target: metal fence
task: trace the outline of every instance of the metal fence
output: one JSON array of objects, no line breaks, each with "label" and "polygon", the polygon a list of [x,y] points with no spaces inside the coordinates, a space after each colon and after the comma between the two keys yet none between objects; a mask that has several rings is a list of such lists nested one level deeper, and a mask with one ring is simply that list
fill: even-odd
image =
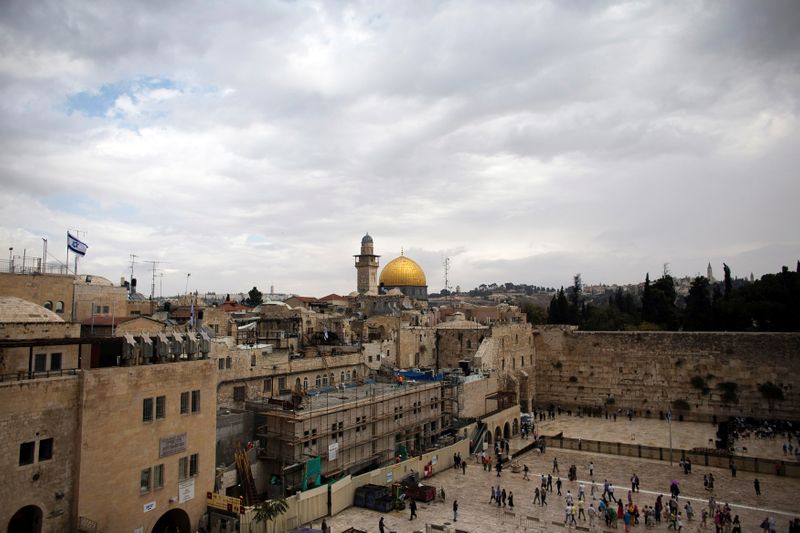
[{"label": "metal fence", "polygon": [[[782,475],[787,477],[800,478],[800,463],[793,461],[787,461],[735,455],[717,455],[712,453],[672,448],[672,460],[689,459],[693,466],[708,466],[720,468],[729,468],[732,459],[738,471],[752,472],[762,474]],[[543,437],[547,446],[572,450],[666,461],[670,461],[670,448],[657,447],[644,445],[558,437]]]}]

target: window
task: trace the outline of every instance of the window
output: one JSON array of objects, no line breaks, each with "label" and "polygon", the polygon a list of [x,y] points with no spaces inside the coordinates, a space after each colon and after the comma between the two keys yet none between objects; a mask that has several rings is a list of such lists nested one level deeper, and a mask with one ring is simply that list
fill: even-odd
[{"label": "window", "polygon": [[53,305],[52,301],[46,301],[42,306],[49,310],[53,310]]},{"label": "window", "polygon": [[141,471],[140,478],[140,494],[144,494],[150,492],[151,488],[151,484],[152,468],[146,468]]},{"label": "window", "polygon": [[103,306],[103,314],[108,314],[109,312],[109,306]]},{"label": "window", "polygon": [[272,391],[272,378],[268,378],[264,380],[263,385],[263,392],[266,393],[271,393]]},{"label": "window", "polygon": [[351,373],[349,369],[346,374],[347,383],[351,381]]},{"label": "window", "polygon": [[193,454],[190,456],[180,458],[178,466],[179,470],[179,480],[182,481],[190,477],[196,477],[199,473],[199,454]]},{"label": "window", "polygon": [[191,394],[191,413],[195,413],[200,411],[200,390],[194,390]]},{"label": "window", "polygon": [[322,383],[324,387],[328,386],[328,379],[327,375],[323,375],[322,379]]},{"label": "window", "polygon": [[153,420],[153,398],[144,398],[143,401],[143,422],[149,422]]},{"label": "window", "polygon": [[189,410],[189,391],[185,392],[182,392],[180,398],[180,414],[188,414]]},{"label": "window", "polygon": [[329,382],[331,386],[333,386],[335,381],[334,377],[334,373],[332,371],[329,375]]},{"label": "window", "polygon": [[47,370],[46,365],[47,358],[47,354],[41,353],[35,354],[34,367],[34,372],[42,372]]},{"label": "window", "polygon": [[279,377],[279,389],[281,390],[285,390],[286,388],[286,377]]},{"label": "window", "polygon": [[55,312],[58,313],[63,313],[64,311],[64,302],[62,301],[57,301],[55,305]]},{"label": "window", "polygon": [[179,481],[183,481],[188,478],[189,470],[189,457],[180,457],[178,465],[178,477]]},{"label": "window", "polygon": [[341,383],[345,383],[345,372],[343,371],[341,371],[340,376],[340,381]]},{"label": "window", "polygon": [[165,418],[166,414],[166,396],[158,396],[156,399],[156,419],[161,419]]},{"label": "window", "polygon": [[39,441],[39,445],[38,458],[39,461],[44,461],[52,459],[53,449],[53,438],[47,438]]},{"label": "window", "polygon": [[309,381],[307,377],[304,377],[303,380],[303,390],[307,390],[308,389]]},{"label": "window", "polygon": [[467,340],[467,345],[467,349],[471,349],[472,345],[471,344],[471,340]]},{"label": "window", "polygon": [[246,386],[237,386],[233,388],[233,401],[245,401],[246,397]]},{"label": "window", "polygon": [[218,361],[218,367],[220,370],[225,369],[225,359],[223,358],[219,358]]},{"label": "window", "polygon": [[321,376],[319,375],[317,375],[315,379],[315,382],[316,388],[320,388],[321,386]]},{"label": "window", "polygon": [[524,356],[521,356],[521,367],[524,367]]},{"label": "window", "polygon": [[255,367],[256,365],[256,354],[254,353],[252,354],[251,355],[251,367]]},{"label": "window", "polygon": [[352,377],[353,381],[356,381],[357,379],[357,371],[354,369],[352,372]]},{"label": "window", "polygon": [[229,369],[231,368],[232,364],[232,359],[229,355],[227,358],[226,356],[226,368]]},{"label": "window", "polygon": [[62,366],[62,353],[51,353],[51,359],[50,370],[61,370]]},{"label": "window", "polygon": [[29,442],[25,442],[20,445],[19,460],[19,466],[31,464],[34,462],[34,457],[35,441],[31,441]]},{"label": "window", "polygon": [[154,489],[160,489],[164,487],[164,464],[158,464],[153,469],[153,485]]}]

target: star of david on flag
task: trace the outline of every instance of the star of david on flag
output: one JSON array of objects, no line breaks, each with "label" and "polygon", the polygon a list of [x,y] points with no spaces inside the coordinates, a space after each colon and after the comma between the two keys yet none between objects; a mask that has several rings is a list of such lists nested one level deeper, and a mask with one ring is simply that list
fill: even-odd
[{"label": "star of david on flag", "polygon": [[85,255],[88,248],[86,244],[81,241],[73,236],[69,232],[67,233],[68,245],[68,249],[81,256]]}]

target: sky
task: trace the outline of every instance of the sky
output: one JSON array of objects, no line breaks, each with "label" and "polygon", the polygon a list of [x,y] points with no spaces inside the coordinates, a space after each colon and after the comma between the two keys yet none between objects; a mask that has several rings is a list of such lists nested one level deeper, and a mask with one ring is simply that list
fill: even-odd
[{"label": "sky", "polygon": [[797,203],[800,198],[800,3],[793,0],[488,2],[482,1],[381,2],[231,1],[109,2],[4,0],[0,8],[0,242],[16,255],[41,256],[43,237],[48,239],[50,262],[65,261],[67,229],[76,230],[89,248],[77,269],[116,281],[130,274],[130,253],[138,256],[133,273],[148,294],[154,260],[164,295],[186,291],[246,292],[250,288],[317,296],[356,290],[353,256],[368,231],[383,264],[403,252],[424,267],[431,292],[444,288],[444,258],[450,257],[449,285],[467,290],[483,283],[525,283],[542,286],[568,286],[577,272],[585,283],[635,283],[668,269],[676,276],[705,274],[708,262],[719,276],[725,261],[737,277],[776,272],[800,259]]}]

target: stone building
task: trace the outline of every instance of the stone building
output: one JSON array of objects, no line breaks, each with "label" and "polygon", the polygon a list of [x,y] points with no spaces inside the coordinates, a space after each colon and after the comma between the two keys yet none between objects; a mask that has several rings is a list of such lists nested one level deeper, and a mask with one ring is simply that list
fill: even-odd
[{"label": "stone building", "polygon": [[327,477],[357,472],[391,461],[398,453],[413,454],[431,446],[442,429],[443,407],[442,382],[420,383],[413,384],[372,383],[344,388],[326,393],[294,398],[286,396],[265,402],[249,402],[248,407],[256,410],[264,422],[259,428],[259,435],[263,442],[261,458],[265,460],[270,474],[282,477],[287,492],[300,486],[309,461],[319,458],[322,475]]},{"label": "stone building", "polygon": [[0,388],[0,472],[5,480],[0,491],[0,524],[10,531],[37,531],[53,533],[83,529],[101,531],[144,531],[160,533],[175,525],[186,531],[195,529],[205,511],[205,492],[213,489],[215,457],[213,440],[216,406],[214,362],[205,358],[203,338],[159,335],[154,337],[88,338],[79,336],[79,324],[65,323],[58,315],[34,303],[6,297],[0,299],[0,358],[4,365]]}]

